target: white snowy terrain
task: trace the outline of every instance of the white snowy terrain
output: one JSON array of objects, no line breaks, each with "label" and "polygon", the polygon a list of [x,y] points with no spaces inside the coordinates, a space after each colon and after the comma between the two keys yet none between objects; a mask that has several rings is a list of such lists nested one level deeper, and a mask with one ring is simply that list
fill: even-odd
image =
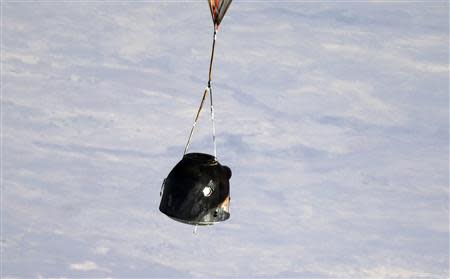
[{"label": "white snowy terrain", "polygon": [[[234,1],[223,21],[218,34],[213,72],[213,85],[219,162],[232,168],[230,220],[215,226],[200,227],[196,236],[191,226],[175,222],[158,211],[161,182],[180,159],[207,79],[213,29],[207,1],[2,1],[2,135],[2,260],[2,277],[138,278],[161,277],[448,278],[449,254],[449,1],[278,1]],[[191,151],[212,153],[208,106],[199,120]]]}]

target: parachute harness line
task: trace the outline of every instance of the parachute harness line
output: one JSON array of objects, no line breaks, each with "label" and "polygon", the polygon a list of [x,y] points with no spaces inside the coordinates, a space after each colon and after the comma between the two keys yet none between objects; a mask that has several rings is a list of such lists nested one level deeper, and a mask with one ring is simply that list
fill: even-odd
[{"label": "parachute harness line", "polygon": [[212,67],[214,56],[215,44],[217,36],[218,28],[217,24],[214,27],[214,34],[211,55],[209,69],[208,84],[204,91],[201,102],[198,109],[190,132],[189,137],[184,150],[184,156],[188,151],[189,147],[193,134],[201,112],[203,107],[203,105],[207,95],[209,94],[210,98],[210,111],[212,126],[212,136],[214,152],[214,157],[217,161],[217,152],[216,143],[215,130],[214,115],[213,98],[211,85],[212,75]]}]

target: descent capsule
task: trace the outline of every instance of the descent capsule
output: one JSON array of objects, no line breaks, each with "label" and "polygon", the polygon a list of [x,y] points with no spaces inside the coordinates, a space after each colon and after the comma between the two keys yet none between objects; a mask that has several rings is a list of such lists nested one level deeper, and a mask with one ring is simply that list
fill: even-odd
[{"label": "descent capsule", "polygon": [[232,174],[229,167],[221,165],[212,155],[200,153],[187,153],[182,159],[172,170],[164,181],[162,188],[162,196],[159,209],[164,214],[177,221],[193,225],[209,225],[226,220],[230,217],[229,208],[230,197],[229,180]]}]

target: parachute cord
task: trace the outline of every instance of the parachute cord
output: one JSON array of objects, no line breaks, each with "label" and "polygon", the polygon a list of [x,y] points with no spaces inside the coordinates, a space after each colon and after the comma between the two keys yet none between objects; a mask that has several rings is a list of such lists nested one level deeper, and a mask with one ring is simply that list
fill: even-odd
[{"label": "parachute cord", "polygon": [[213,41],[211,54],[209,70],[208,81],[208,87],[211,88],[212,72],[212,68],[214,56],[215,48],[215,43],[217,38],[217,34],[218,30],[216,26],[214,28]]},{"label": "parachute cord", "polygon": [[213,142],[214,150],[214,157],[217,161],[217,152],[215,136],[214,110],[213,103],[212,91],[211,87],[212,73],[212,68],[214,56],[216,37],[217,39],[218,26],[214,25],[214,32],[212,48],[210,62],[208,79],[208,83],[203,95],[201,102],[199,107],[192,127],[190,133],[189,137],[184,150],[183,157],[188,151],[189,147],[195,128],[207,94],[210,93],[210,109],[212,125]]},{"label": "parachute cord", "polygon": [[213,140],[214,154],[214,158],[217,162],[217,151],[216,144],[215,131],[214,114],[213,99],[212,92],[211,88],[209,88],[210,94],[210,110],[212,125],[212,134]]},{"label": "parachute cord", "polygon": [[216,41],[217,37],[218,27],[216,24],[214,27],[213,41],[211,55],[209,71],[208,85],[210,96],[210,110],[212,126],[213,147],[214,149],[214,159],[217,160],[217,151],[215,135],[214,111],[213,102],[213,98],[211,85],[212,75],[212,68],[214,56],[215,46]]},{"label": "parachute cord", "polygon": [[204,92],[203,95],[201,102],[199,107],[193,124],[191,129],[189,137],[184,150],[183,156],[187,153],[196,125],[200,114],[205,100],[207,95],[210,90],[211,89],[207,87]]}]

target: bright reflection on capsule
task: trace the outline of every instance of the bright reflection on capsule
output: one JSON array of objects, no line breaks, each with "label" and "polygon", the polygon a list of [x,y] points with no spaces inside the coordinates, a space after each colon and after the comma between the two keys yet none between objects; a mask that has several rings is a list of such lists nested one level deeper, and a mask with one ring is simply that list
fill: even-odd
[{"label": "bright reflection on capsule", "polygon": [[207,188],[206,186],[203,190],[203,194],[205,197],[209,197],[211,195],[212,191],[212,190],[211,188],[207,186]]}]

